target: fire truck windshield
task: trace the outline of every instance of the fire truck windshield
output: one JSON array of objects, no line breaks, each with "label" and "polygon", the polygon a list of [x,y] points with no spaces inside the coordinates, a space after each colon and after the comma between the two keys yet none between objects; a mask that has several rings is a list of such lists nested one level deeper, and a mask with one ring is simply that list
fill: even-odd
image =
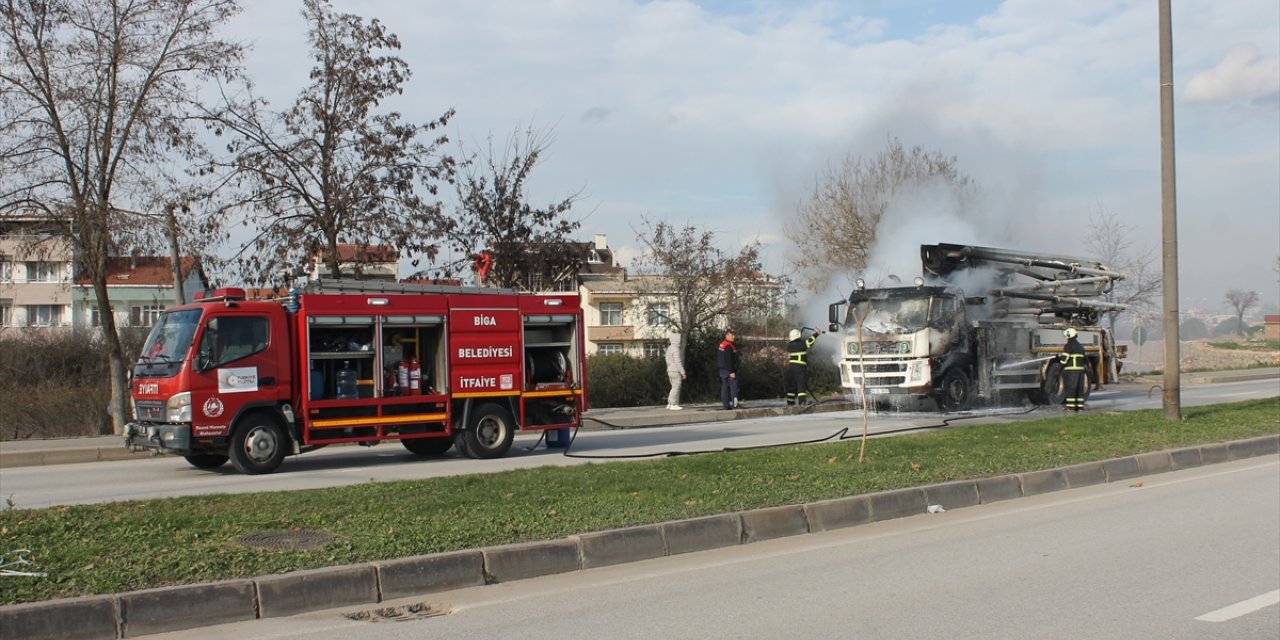
[{"label": "fire truck windshield", "polygon": [[160,316],[147,338],[133,371],[134,377],[146,378],[153,377],[170,377],[176,373],[188,356],[193,338],[201,316],[201,309],[189,309],[165,313]]}]

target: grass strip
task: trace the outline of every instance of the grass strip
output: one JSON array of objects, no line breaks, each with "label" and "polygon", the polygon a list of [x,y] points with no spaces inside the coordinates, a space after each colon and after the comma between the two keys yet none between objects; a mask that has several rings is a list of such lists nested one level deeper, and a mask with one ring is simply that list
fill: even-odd
[{"label": "grass strip", "polygon": [[[0,605],[256,576],[297,570],[559,537],[571,534],[852,495],[939,482],[1037,470],[1172,448],[1280,433],[1280,398],[1183,409],[1183,422],[1166,421],[1159,410],[1085,414],[1003,424],[968,425],[935,432],[872,439],[865,463],[858,463],[858,440],[629,462],[596,463],[300,491],[212,495],[35,509],[11,509],[0,512],[0,553],[11,562],[13,549],[29,549],[27,570],[48,572],[46,578],[0,577]],[[338,537],[317,551],[265,551],[240,545],[234,538],[243,534],[284,530],[328,532]]]}]

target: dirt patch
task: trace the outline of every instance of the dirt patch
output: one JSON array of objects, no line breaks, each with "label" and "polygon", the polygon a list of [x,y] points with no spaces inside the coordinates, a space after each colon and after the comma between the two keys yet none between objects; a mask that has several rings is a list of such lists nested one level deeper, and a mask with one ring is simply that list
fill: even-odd
[{"label": "dirt patch", "polygon": [[[1280,366],[1280,351],[1254,351],[1216,348],[1203,341],[1193,341],[1180,343],[1180,371],[1231,370],[1267,366]],[[1140,370],[1163,369],[1164,346],[1163,341],[1152,341],[1142,345]],[[1139,371],[1139,354],[1136,346],[1129,344],[1125,367],[1126,371]]]}]

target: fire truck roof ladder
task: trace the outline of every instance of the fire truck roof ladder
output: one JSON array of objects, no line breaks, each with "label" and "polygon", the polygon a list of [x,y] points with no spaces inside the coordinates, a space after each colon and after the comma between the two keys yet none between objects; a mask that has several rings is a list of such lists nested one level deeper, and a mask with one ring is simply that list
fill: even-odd
[{"label": "fire truck roof ladder", "polygon": [[301,293],[373,293],[396,294],[470,294],[485,295],[504,294],[508,295],[518,293],[513,289],[408,283],[378,280],[330,279],[316,279],[308,282],[302,289]]}]

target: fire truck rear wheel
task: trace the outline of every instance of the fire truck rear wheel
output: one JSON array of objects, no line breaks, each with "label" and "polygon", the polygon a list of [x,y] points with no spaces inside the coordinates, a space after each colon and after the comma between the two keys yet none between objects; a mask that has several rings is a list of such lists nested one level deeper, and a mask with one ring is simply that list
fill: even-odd
[{"label": "fire truck rear wheel", "polygon": [[417,455],[441,455],[447,452],[454,444],[451,438],[428,438],[402,439],[401,444],[409,451]]},{"label": "fire truck rear wheel", "polygon": [[213,454],[193,454],[185,456],[186,461],[194,467],[201,469],[214,469],[223,466],[229,459],[227,455]]},{"label": "fire truck rear wheel", "polygon": [[500,458],[508,452],[514,440],[515,423],[509,411],[497,404],[483,404],[476,408],[471,417],[471,423],[464,432],[465,450],[469,457],[484,459]]},{"label": "fire truck rear wheel", "polygon": [[229,452],[232,463],[240,472],[252,475],[271,473],[279,467],[285,457],[287,441],[285,433],[278,420],[269,414],[260,412],[248,415],[239,420],[232,437]]}]

